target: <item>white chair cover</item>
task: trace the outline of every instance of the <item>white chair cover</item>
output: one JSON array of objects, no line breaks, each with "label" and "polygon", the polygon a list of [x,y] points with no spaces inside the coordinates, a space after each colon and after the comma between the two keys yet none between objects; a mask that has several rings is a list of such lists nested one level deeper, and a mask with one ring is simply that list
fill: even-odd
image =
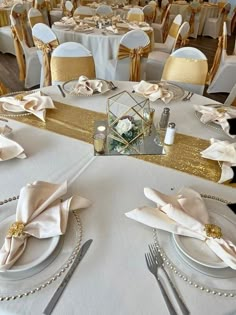
[{"label": "white chair cover", "polygon": [[13,38],[11,28],[10,26],[4,26],[0,27],[0,52],[5,53],[9,53],[13,55],[17,54],[15,52],[15,51]]},{"label": "white chair cover", "polygon": [[100,16],[112,16],[113,14],[113,12],[111,6],[103,4],[99,6],[96,10],[96,14]]},{"label": "white chair cover", "polygon": [[163,71],[162,80],[166,80],[174,83],[180,86],[184,89],[198,94],[203,94],[208,70],[207,58],[201,51],[195,48],[191,47],[183,47],[173,52],[167,60]]},{"label": "white chair cover", "polygon": [[35,24],[40,23],[45,23],[44,19],[41,12],[37,9],[35,8],[31,8],[28,12],[28,18],[29,24],[31,28],[32,29]]},{"label": "white chair cover", "polygon": [[162,20],[161,24],[156,23],[152,23],[152,25],[154,32],[154,39],[156,43],[163,43],[164,35],[165,31],[168,26],[169,15],[170,7],[172,6],[168,5],[167,10],[166,8],[165,14]]},{"label": "white chair cover", "polygon": [[92,55],[90,51],[82,45],[78,43],[74,42],[67,42],[62,44],[61,44],[53,51],[51,59],[51,67],[52,85],[56,85],[72,79],[78,79],[80,75],[84,75],[90,78],[90,79],[96,77],[95,71],[95,67]]},{"label": "white chair cover", "polygon": [[73,9],[74,9],[73,5],[71,1],[67,0],[65,3],[65,14],[66,12],[65,16],[66,15],[72,16],[73,14]]},{"label": "white chair cover", "polygon": [[[106,79],[111,80],[113,80],[128,81],[130,76],[130,58],[123,58],[125,59],[120,59],[110,60],[107,65],[106,72]],[[143,31],[141,30],[132,30],[125,34],[121,39],[120,44],[130,49],[136,49],[138,48],[147,46],[150,42],[149,36]],[[141,61],[141,71],[142,79],[145,79],[146,73],[146,58],[142,58]]]},{"label": "white chair cover", "polygon": [[[32,39],[27,31],[26,25],[25,24],[26,35],[27,39],[23,35],[21,39],[18,35],[17,37],[19,41],[25,57],[25,88],[30,88],[40,84],[40,75],[41,67],[38,56],[36,47],[31,47],[30,48],[29,43]],[[17,28],[18,26],[21,30],[21,23],[17,20],[16,16],[19,14],[26,14],[25,6],[19,3],[13,6],[11,12],[10,16],[11,24],[12,28]]]},{"label": "white chair cover", "polygon": [[236,84],[235,84],[232,89],[230,93],[224,103],[224,105],[229,106],[233,105],[236,106],[235,99],[236,101]]},{"label": "white chair cover", "polygon": [[154,22],[155,17],[155,13],[156,7],[155,7],[152,5],[147,5],[143,7],[144,18],[145,22],[149,23],[150,24]]},{"label": "white chair cover", "polygon": [[144,15],[143,11],[139,8],[134,8],[136,7],[132,8],[128,11],[127,18],[127,20],[131,22],[131,21],[135,21],[140,22],[144,21]]},{"label": "white chair cover", "polygon": [[85,6],[79,6],[74,12],[74,16],[79,16],[77,15],[84,16],[93,16],[94,14],[93,10],[89,7]]},{"label": "white chair cover", "polygon": [[42,14],[45,22],[47,25],[50,25],[49,20],[49,16],[47,4],[45,0],[35,0],[35,2],[34,7],[39,10]]}]

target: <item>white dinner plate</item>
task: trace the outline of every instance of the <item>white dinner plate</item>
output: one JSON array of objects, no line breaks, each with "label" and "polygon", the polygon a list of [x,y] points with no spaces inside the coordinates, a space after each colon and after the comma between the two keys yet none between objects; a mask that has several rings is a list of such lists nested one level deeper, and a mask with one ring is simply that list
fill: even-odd
[{"label": "white dinner plate", "polygon": [[[221,260],[205,243],[205,242],[194,238],[183,236],[173,234],[173,238],[175,243],[177,247],[181,252],[183,254],[189,259],[198,264],[210,268],[225,268],[227,267],[226,263]],[[224,215],[210,211],[210,223],[220,226],[223,234],[223,239],[230,239],[234,243],[236,243],[236,237],[235,233],[236,229],[236,223],[231,220]]]},{"label": "white dinner plate", "polygon": [[[10,277],[14,276],[18,277],[22,273],[35,268],[49,258],[49,257],[55,250],[60,240],[60,236],[54,236],[56,237],[42,239],[38,239],[34,237],[29,237],[27,241],[27,245],[25,250],[23,254],[9,270],[5,271],[0,271],[0,275],[9,276]],[[10,216],[9,216],[4,219],[0,222],[0,244],[4,245],[4,240],[9,228],[11,224],[15,222],[15,214]]]},{"label": "white dinner plate", "polygon": [[17,113],[25,113],[26,111],[19,107],[19,106],[7,103],[2,103],[2,108],[7,111]]},{"label": "white dinner plate", "polygon": [[[99,80],[102,81],[104,91],[103,92],[95,91],[90,95],[85,95],[77,93],[73,91],[76,84],[77,84],[78,80],[77,78],[76,80],[72,80],[65,82],[62,86],[63,89],[66,93],[74,95],[83,96],[90,96],[103,94],[111,90],[112,88],[111,84],[110,82],[105,80],[97,79],[95,80]],[[88,81],[92,81],[94,80],[90,80]]]}]

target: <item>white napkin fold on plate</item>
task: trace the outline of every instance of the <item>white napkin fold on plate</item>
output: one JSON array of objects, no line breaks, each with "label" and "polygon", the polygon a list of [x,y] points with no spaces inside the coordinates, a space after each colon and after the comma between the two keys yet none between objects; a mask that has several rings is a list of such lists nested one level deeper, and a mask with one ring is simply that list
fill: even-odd
[{"label": "white napkin fold on plate", "polygon": [[22,99],[17,99],[17,97],[12,96],[6,97],[2,97],[0,98],[0,102],[5,110],[15,112],[25,111],[31,113],[40,119],[45,122],[46,110],[47,109],[54,109],[55,107],[52,100],[49,96],[42,96],[39,91],[31,94],[22,95]]},{"label": "white napkin fold on plate", "polygon": [[80,76],[77,83],[76,84],[71,92],[72,94],[76,93],[75,94],[88,96],[92,95],[95,91],[99,91],[97,92],[102,93],[105,92],[108,88],[106,87],[108,86],[103,84],[103,80],[90,80],[85,76]]},{"label": "white napkin fold on plate", "polygon": [[65,24],[68,25],[76,25],[76,23],[73,17],[68,17],[64,16],[66,17],[62,17],[61,21]]},{"label": "white napkin fold on plate", "polygon": [[165,104],[167,104],[172,100],[173,96],[174,96],[172,91],[171,91],[166,88],[164,88],[162,84],[153,84],[142,80],[140,83],[134,86],[133,87],[134,91],[142,95],[146,98],[153,102],[157,100],[157,99],[161,99]]},{"label": "white napkin fold on plate", "polygon": [[221,162],[223,162],[221,168],[221,177],[219,181],[217,182],[222,183],[233,178],[234,174],[233,169],[230,167],[235,166],[236,166],[236,143],[231,143],[227,141],[222,141],[215,139],[211,138],[210,141],[211,145],[200,153],[203,158],[214,160]]},{"label": "white napkin fold on plate", "polygon": [[13,158],[18,158],[22,159],[27,157],[26,156],[24,152],[24,149],[16,142],[5,137],[8,136],[12,131],[12,130],[9,126],[5,125],[4,127],[0,127],[0,162],[3,161],[9,160]]},{"label": "white napkin fold on plate", "polygon": [[118,34],[118,29],[114,26],[110,26],[106,27],[106,30],[110,31],[116,34]]},{"label": "white napkin fold on plate", "polygon": [[227,120],[227,119],[234,118],[236,117],[236,110],[231,107],[224,106],[220,107],[215,107],[200,105],[194,105],[195,110],[201,113],[202,115],[200,119],[201,122],[205,124],[209,122],[213,122],[219,125],[221,125],[222,129],[232,138],[236,137],[236,135],[230,135],[229,132],[229,124]]},{"label": "white napkin fold on plate", "polygon": [[16,222],[20,222],[24,224],[23,234],[15,237],[11,236],[6,236],[5,241],[0,251],[0,270],[8,270],[16,262],[23,253],[27,245],[27,241],[28,237],[32,236],[40,239],[58,236],[64,234],[66,230],[68,219],[69,211],[87,207],[91,204],[89,200],[79,196],[72,196],[64,201],[60,198],[67,193],[67,183],[59,184],[54,184],[46,182],[38,181],[27,185],[21,189],[16,211]]},{"label": "white napkin fold on plate", "polygon": [[236,247],[230,240],[224,239],[224,235],[220,239],[207,236],[205,230],[205,224],[211,224],[206,206],[199,193],[189,188],[184,188],[176,195],[171,195],[171,196],[163,194],[150,188],[144,188],[144,193],[146,197],[156,203],[156,208],[145,206],[126,213],[126,216],[139,222],[147,225],[153,228],[161,229],[176,234],[191,237],[204,241],[206,245],[208,245],[210,249],[232,269],[236,269]]}]

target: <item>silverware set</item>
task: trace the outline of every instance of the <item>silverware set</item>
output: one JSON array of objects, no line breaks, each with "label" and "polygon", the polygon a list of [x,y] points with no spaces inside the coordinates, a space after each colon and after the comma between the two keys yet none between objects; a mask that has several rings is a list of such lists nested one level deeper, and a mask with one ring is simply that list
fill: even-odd
[{"label": "silverware set", "polygon": [[164,262],[162,256],[160,252],[154,244],[150,244],[149,247],[150,252],[145,254],[146,263],[149,270],[154,276],[156,279],[159,286],[167,307],[170,315],[177,315],[177,313],[167,293],[167,291],[164,286],[163,287],[162,281],[159,276],[159,270],[161,269],[164,273],[165,277],[169,284],[172,290],[174,296],[179,307],[180,308],[183,315],[187,315],[190,314],[190,313],[176,289],[173,283],[164,267]]},{"label": "silverware set", "polygon": [[194,94],[193,92],[188,92],[186,96],[181,100],[184,101],[190,101],[192,97]]}]

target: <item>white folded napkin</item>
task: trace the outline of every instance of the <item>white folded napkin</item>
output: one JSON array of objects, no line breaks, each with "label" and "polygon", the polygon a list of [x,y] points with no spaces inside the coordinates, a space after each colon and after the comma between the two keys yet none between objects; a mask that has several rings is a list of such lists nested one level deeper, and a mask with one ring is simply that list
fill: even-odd
[{"label": "white folded napkin", "polygon": [[227,141],[222,141],[215,139],[211,138],[210,141],[211,145],[200,153],[203,158],[214,160],[221,162],[223,162],[221,168],[221,177],[219,181],[217,182],[221,183],[226,182],[224,181],[230,180],[234,177],[234,173],[232,167],[232,166],[236,166],[236,143],[231,143]]},{"label": "white folded napkin", "polygon": [[110,26],[106,27],[106,29],[107,30],[116,34],[118,34],[118,29],[114,26]]},{"label": "white folded napkin", "polygon": [[63,16],[61,20],[64,24],[69,25],[76,25],[76,23],[73,17],[69,17],[65,16],[64,18]]},{"label": "white folded napkin", "polygon": [[120,22],[121,20],[121,16],[120,15],[116,15],[111,17],[112,22]]},{"label": "white folded napkin", "polygon": [[144,206],[126,213],[126,216],[139,222],[147,225],[153,228],[161,229],[176,234],[191,237],[204,241],[214,253],[230,267],[236,270],[236,247],[230,240],[224,239],[224,234],[222,238],[214,238],[206,235],[205,224],[211,224],[206,206],[199,193],[189,188],[184,188],[176,195],[166,195],[149,188],[144,188],[144,193],[146,197],[156,203],[156,208]]},{"label": "white folded napkin", "polygon": [[201,113],[202,115],[200,119],[201,122],[205,124],[209,122],[213,122],[217,124],[221,125],[222,129],[231,137],[236,137],[236,135],[231,135],[229,132],[229,124],[227,120],[227,119],[234,118],[236,117],[236,110],[231,107],[224,106],[220,107],[215,107],[199,105],[194,105],[195,110]]},{"label": "white folded napkin", "polygon": [[153,84],[142,80],[140,83],[134,86],[133,87],[134,91],[142,95],[146,98],[153,102],[157,100],[157,99],[161,99],[165,104],[167,104],[172,100],[173,96],[174,96],[172,91],[171,91],[159,84]]},{"label": "white folded napkin", "polygon": [[25,111],[33,114],[40,119],[45,122],[46,110],[47,109],[54,109],[55,107],[52,100],[49,96],[42,96],[39,91],[31,94],[22,95],[22,97],[17,97],[19,98],[12,96],[6,97],[2,97],[0,98],[0,102],[5,110],[15,112]]},{"label": "white folded napkin", "polygon": [[67,183],[59,184],[54,184],[46,182],[38,181],[27,185],[21,189],[16,211],[16,222],[23,223],[23,233],[20,233],[16,236],[7,235],[5,238],[5,242],[0,251],[0,270],[8,270],[16,262],[23,253],[27,245],[28,237],[32,236],[40,239],[58,236],[64,234],[66,230],[68,219],[69,211],[87,207],[91,204],[89,200],[79,196],[73,196],[64,201],[60,198],[67,193]]},{"label": "white folded napkin", "polygon": [[102,93],[109,89],[108,88],[106,84],[105,86],[104,83],[102,80],[90,80],[85,76],[80,76],[77,83],[76,84],[71,92],[71,94],[75,94],[89,96],[91,95],[96,91]]}]

